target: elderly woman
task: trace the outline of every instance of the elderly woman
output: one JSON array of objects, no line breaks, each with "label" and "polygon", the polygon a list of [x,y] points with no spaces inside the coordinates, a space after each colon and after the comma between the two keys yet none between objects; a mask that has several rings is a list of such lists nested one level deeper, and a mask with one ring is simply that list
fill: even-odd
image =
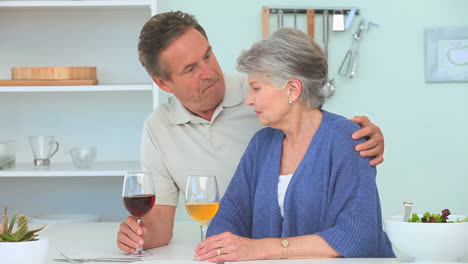
[{"label": "elderly woman", "polygon": [[327,61],[320,47],[300,30],[283,28],[277,31],[270,37],[258,43],[239,57],[237,69],[248,74],[250,88],[245,102],[252,106],[262,124],[269,126],[256,133],[248,145],[235,174],[221,202],[219,211],[210,224],[208,231],[208,238],[196,247],[195,259],[213,262],[264,259],[350,257],[394,257],[390,242],[382,229],[381,211],[376,183],[376,169],[369,165],[369,159],[360,157],[353,147],[362,141],[352,139],[350,134],[359,129],[358,125],[341,116],[323,110],[324,96],[321,92],[327,77]]}]

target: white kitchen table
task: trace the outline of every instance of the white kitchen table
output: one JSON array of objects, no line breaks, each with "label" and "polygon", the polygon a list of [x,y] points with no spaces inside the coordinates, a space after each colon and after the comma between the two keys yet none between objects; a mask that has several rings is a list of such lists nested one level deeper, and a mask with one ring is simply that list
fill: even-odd
[{"label": "white kitchen table", "polygon": [[[122,257],[126,255],[116,247],[116,237],[119,226],[119,223],[96,222],[94,223],[63,223],[49,224],[47,228],[40,233],[41,237],[45,237],[49,239],[49,252],[50,264],[66,263],[54,261],[53,258],[64,258],[59,254],[62,252],[72,258],[109,257]],[[199,227],[195,221],[191,222],[176,222],[174,236],[170,244],[166,246],[148,250],[153,255],[142,258],[144,264],[172,264],[195,263],[204,263],[202,262],[192,261],[194,253],[194,249],[200,238]],[[273,260],[236,262],[239,263],[262,264],[270,263],[285,264],[317,263],[324,264],[393,264],[408,262],[408,259],[371,259],[341,258],[337,259]]]}]

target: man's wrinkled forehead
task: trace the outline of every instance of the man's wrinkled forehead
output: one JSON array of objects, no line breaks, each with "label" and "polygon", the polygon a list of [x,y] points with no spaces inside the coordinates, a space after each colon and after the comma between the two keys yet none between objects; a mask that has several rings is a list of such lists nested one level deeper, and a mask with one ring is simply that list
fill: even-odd
[{"label": "man's wrinkled forehead", "polygon": [[160,56],[161,66],[168,74],[179,73],[199,62],[201,60],[208,54],[212,52],[212,48],[207,39],[200,32],[191,27],[188,31],[176,38],[167,45],[165,49],[161,51]]}]

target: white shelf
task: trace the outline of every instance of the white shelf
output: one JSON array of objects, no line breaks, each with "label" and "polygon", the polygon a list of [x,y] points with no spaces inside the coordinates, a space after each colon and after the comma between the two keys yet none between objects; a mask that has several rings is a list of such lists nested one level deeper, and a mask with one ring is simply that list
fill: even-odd
[{"label": "white shelf", "polygon": [[71,163],[55,163],[51,160],[51,166],[47,169],[35,169],[32,163],[17,163],[14,169],[0,170],[0,177],[81,177],[104,176],[124,176],[126,171],[135,170],[140,170],[140,165],[139,161],[125,161],[103,162],[96,162],[91,168],[85,169],[78,169]]},{"label": "white shelf", "polygon": [[151,0],[73,0],[51,1],[23,1],[18,0],[14,1],[0,1],[0,8],[5,7],[151,7]]},{"label": "white shelf", "polygon": [[107,85],[95,85],[73,86],[0,86],[0,92],[80,92],[87,91],[91,92],[100,91],[152,91],[152,84],[129,84]]}]

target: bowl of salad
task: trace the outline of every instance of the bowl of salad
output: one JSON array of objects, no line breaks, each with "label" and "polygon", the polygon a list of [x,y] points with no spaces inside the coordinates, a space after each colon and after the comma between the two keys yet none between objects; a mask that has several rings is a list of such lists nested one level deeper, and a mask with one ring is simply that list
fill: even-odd
[{"label": "bowl of salad", "polygon": [[384,223],[387,235],[392,244],[397,250],[406,255],[413,258],[415,262],[428,261],[459,261],[468,259],[468,217],[465,215],[452,215],[448,209],[444,209],[441,214],[427,212],[423,214],[412,214],[409,220],[404,221],[404,215],[388,217],[384,219]]}]

